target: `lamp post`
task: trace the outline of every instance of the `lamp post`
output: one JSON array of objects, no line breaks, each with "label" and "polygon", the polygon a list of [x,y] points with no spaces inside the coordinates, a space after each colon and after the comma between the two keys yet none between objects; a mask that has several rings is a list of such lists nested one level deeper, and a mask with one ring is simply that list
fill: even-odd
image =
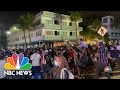
[{"label": "lamp post", "polygon": [[6,34],[9,35],[12,33],[9,31],[7,31]]}]

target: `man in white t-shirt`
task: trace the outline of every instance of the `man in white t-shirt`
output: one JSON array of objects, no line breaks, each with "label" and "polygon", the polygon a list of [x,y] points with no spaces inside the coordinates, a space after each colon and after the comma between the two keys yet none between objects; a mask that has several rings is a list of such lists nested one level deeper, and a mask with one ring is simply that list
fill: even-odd
[{"label": "man in white t-shirt", "polygon": [[4,76],[4,72],[5,70],[4,66],[6,63],[6,61],[3,55],[2,58],[0,61],[0,79],[4,79],[6,76],[5,74]]},{"label": "man in white t-shirt", "polygon": [[41,79],[41,74],[40,70],[41,72],[40,61],[41,57],[39,53],[35,50],[33,54],[31,55],[30,59],[32,62],[32,79]]}]

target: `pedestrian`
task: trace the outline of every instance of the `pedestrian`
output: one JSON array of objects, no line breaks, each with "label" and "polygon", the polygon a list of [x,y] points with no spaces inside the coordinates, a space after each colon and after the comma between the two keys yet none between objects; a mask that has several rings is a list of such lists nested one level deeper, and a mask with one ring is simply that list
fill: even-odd
[{"label": "pedestrian", "polygon": [[96,68],[96,78],[97,80],[102,72],[103,72],[105,73],[102,75],[106,75],[108,78],[109,80],[110,78],[110,76],[108,72],[104,72],[104,71],[105,67],[108,66],[108,59],[106,59],[111,57],[108,57],[109,55],[107,48],[105,47],[103,42],[101,42],[100,41],[99,46],[97,53],[98,60]]},{"label": "pedestrian", "polygon": [[39,53],[38,54],[37,50],[34,50],[34,52],[30,57],[31,62],[32,60],[32,79],[41,79],[41,62],[40,64],[41,57]]},{"label": "pedestrian", "polygon": [[[64,67],[65,68],[70,71],[70,69],[68,63],[66,59],[62,54],[61,50],[58,50],[57,56],[54,58],[55,72],[55,77],[56,79],[60,79],[61,71]],[[67,76],[66,79],[68,78]]]}]

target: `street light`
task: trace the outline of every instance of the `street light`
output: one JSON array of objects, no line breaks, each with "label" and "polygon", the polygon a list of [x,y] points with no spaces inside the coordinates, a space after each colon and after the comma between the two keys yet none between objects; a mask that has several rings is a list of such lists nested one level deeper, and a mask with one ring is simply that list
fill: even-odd
[{"label": "street light", "polygon": [[6,32],[8,36],[9,35],[12,33],[9,31]]}]

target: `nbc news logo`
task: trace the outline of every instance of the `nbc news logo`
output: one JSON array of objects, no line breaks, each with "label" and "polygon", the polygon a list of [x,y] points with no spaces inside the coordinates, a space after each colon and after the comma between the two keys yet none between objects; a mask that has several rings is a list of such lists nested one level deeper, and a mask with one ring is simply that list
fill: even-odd
[{"label": "nbc news logo", "polygon": [[4,68],[8,71],[4,71],[4,75],[14,75],[12,76],[17,75],[32,75],[32,73],[30,69],[32,68],[32,66],[29,62],[29,58],[28,57],[24,57],[24,55],[22,54],[16,55],[18,54],[13,54],[12,57],[8,57],[7,60],[7,62],[4,66]]}]

